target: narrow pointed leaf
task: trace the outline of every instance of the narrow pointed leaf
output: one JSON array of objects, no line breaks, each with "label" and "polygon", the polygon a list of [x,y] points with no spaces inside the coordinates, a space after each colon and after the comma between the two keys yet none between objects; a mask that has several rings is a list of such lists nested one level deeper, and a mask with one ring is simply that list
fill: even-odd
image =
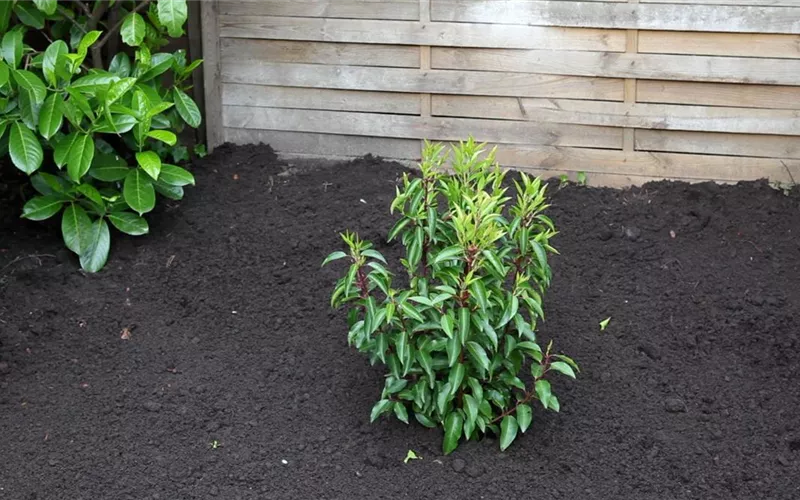
[{"label": "narrow pointed leaf", "polygon": [[45,100],[40,110],[38,126],[39,132],[44,138],[49,139],[60,129],[63,122],[63,96],[59,93],[53,93]]},{"label": "narrow pointed leaf", "polygon": [[560,361],[550,363],[550,369],[557,371],[565,375],[574,379],[577,378],[571,366],[565,362]]},{"label": "narrow pointed leaf", "polygon": [[500,444],[500,448],[503,452],[510,446],[517,436],[518,427],[518,423],[515,417],[511,415],[508,415],[503,418],[501,422]]},{"label": "narrow pointed leaf", "polygon": [[202,119],[199,109],[194,101],[186,93],[176,88],[173,91],[175,106],[180,116],[187,124],[193,128],[197,128],[201,123]]},{"label": "narrow pointed leaf", "polygon": [[475,363],[479,366],[485,371],[489,371],[490,362],[487,354],[483,347],[475,342],[471,341],[466,344],[468,352]]},{"label": "narrow pointed leaf", "polygon": [[447,416],[444,427],[445,431],[445,434],[443,442],[443,451],[445,455],[448,455],[458,447],[458,443],[462,432],[463,420],[462,416],[457,412],[454,411]]},{"label": "narrow pointed leaf", "polygon": [[522,431],[524,434],[529,427],[532,421],[532,410],[530,406],[526,404],[522,404],[517,407],[516,416],[517,422],[521,431]]},{"label": "narrow pointed leaf", "polygon": [[381,399],[372,408],[370,417],[370,421],[373,422],[381,415],[391,409],[392,403],[389,399]]},{"label": "narrow pointed leaf", "polygon": [[81,178],[87,173],[91,165],[94,156],[95,148],[93,138],[87,134],[78,134],[70,148],[67,158],[67,170],[70,178],[76,183],[80,182]]}]

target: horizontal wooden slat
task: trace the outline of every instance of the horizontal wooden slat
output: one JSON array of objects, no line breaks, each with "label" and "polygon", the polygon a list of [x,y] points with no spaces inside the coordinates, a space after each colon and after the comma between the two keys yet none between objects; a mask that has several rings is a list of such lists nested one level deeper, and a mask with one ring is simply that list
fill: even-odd
[{"label": "horizontal wooden slat", "polygon": [[796,85],[800,80],[800,60],[782,60],[726,57],[620,53],[499,49],[473,49],[433,47],[431,56],[433,69],[451,69],[520,72],[623,78],[757,83],[780,85]]},{"label": "horizontal wooden slat", "polygon": [[332,66],[309,64],[267,63],[255,64],[222,61],[221,76],[223,82],[257,84],[280,86],[400,92],[443,94],[506,95],[526,97],[555,97],[577,99],[610,100],[622,101],[623,97],[623,80],[613,79],[495,72],[418,70],[393,68],[374,68],[347,66]]},{"label": "horizontal wooden slat", "polygon": [[655,30],[779,33],[800,33],[800,9],[781,7],[715,5],[683,5],[661,4],[580,3],[567,1],[509,0],[478,1],[473,0],[431,0],[431,20],[438,21],[514,24],[550,26]]},{"label": "horizontal wooden slat", "polygon": [[419,20],[419,0],[236,0],[220,2],[219,10],[221,14],[229,15],[252,16],[262,15],[334,18],[362,19]]},{"label": "horizontal wooden slat", "polygon": [[221,42],[221,55],[225,61],[254,63],[267,62],[281,62],[393,67],[401,67],[420,68],[420,51],[418,47],[395,45],[337,43],[290,41],[223,38]]},{"label": "horizontal wooden slat", "polygon": [[432,115],[437,116],[466,117],[534,121],[636,128],[783,135],[800,135],[800,111],[696,106],[554,99],[470,96],[433,95],[432,100]]},{"label": "horizontal wooden slat", "polygon": [[420,115],[421,100],[418,94],[404,93],[374,92],[286,87],[227,83],[222,85],[222,103],[228,105],[324,110]]},{"label": "horizontal wooden slat", "polygon": [[709,33],[687,32],[649,31],[639,31],[638,36],[638,52],[645,53],[732,56],[781,58],[800,58],[800,35],[751,34],[743,33]]},{"label": "horizontal wooden slat", "polygon": [[223,121],[224,127],[354,135],[447,141],[458,141],[473,133],[478,140],[496,143],[540,144],[608,148],[622,148],[622,130],[616,128],[544,123],[516,122],[493,120],[409,116],[397,115],[247,107],[241,106],[223,106]]},{"label": "horizontal wooden slat", "polygon": [[687,104],[776,109],[800,109],[800,87],[709,83],[658,81],[652,81],[642,80],[637,83],[637,101],[641,102],[675,104]]},{"label": "horizontal wooden slat", "polygon": [[620,30],[579,29],[548,27],[450,23],[429,23],[405,21],[385,21],[257,16],[248,17],[236,16],[220,16],[220,36],[225,37],[333,42],[475,47],[533,48],[544,49],[625,51],[625,32]]},{"label": "horizontal wooden slat", "polygon": [[686,4],[721,5],[759,6],[786,7],[800,7],[800,0],[638,0],[642,3]]},{"label": "horizontal wooden slat", "polygon": [[324,157],[336,156],[345,157],[355,157],[370,154],[395,159],[419,159],[421,145],[420,140],[324,134],[232,128],[224,128],[226,141],[236,144],[268,144],[280,153],[299,153]]},{"label": "horizontal wooden slat", "polygon": [[497,152],[497,159],[501,165],[520,167],[532,167],[545,170],[558,171],[566,170],[586,172],[589,179],[596,173],[611,173],[629,176],[642,176],[661,179],[686,179],[727,181],[750,180],[765,178],[782,182],[792,182],[792,177],[800,179],[800,161],[775,159],[634,151],[628,152],[624,151],[538,146],[519,146],[499,145]]},{"label": "horizontal wooden slat", "polygon": [[693,153],[721,155],[800,159],[800,141],[797,137],[787,136],[748,135],[674,131],[648,130],[637,130],[635,134],[635,146],[637,150]]}]

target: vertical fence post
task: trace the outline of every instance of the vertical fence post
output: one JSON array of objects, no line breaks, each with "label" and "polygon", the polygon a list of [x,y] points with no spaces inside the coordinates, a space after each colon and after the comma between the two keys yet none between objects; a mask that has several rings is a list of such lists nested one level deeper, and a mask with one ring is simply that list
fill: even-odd
[{"label": "vertical fence post", "polygon": [[220,64],[219,10],[218,0],[206,0],[201,3],[202,48],[204,59],[204,90],[206,143],[209,152],[224,142],[222,115]]},{"label": "vertical fence post", "polygon": [[[431,69],[431,46],[420,46],[420,69],[423,73]],[[421,104],[420,108],[423,121],[428,121],[425,119],[431,117],[431,93],[421,93]],[[420,0],[419,11],[420,9],[420,23],[430,23],[431,19],[431,0]],[[424,150],[424,140],[421,140],[420,148]]]},{"label": "vertical fence post", "polygon": [[[637,80],[632,78],[627,78],[624,82],[624,101],[628,106],[628,110],[635,105],[637,97]],[[637,29],[628,29],[626,32],[626,53],[630,54],[634,54],[638,52],[638,35],[639,33]],[[623,150],[627,152],[631,152],[635,150],[635,128],[623,128]],[[627,0],[631,4],[638,4],[640,0]]]}]

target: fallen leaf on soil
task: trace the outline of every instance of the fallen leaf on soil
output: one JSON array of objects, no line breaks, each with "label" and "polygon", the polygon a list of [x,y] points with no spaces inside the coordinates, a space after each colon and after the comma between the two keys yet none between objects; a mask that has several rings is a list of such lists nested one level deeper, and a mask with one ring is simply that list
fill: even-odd
[{"label": "fallen leaf on soil", "polygon": [[127,327],[126,327],[122,329],[120,338],[123,340],[129,340],[131,335],[131,332],[129,328]]}]

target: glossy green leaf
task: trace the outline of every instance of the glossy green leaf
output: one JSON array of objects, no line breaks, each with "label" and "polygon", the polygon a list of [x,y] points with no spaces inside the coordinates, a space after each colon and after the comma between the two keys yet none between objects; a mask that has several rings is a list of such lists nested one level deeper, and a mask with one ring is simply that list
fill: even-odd
[{"label": "glossy green leaf", "polygon": [[176,38],[183,35],[183,28],[188,16],[188,12],[186,0],[158,0],[157,7],[158,19],[163,26],[166,27],[170,37]]},{"label": "glossy green leaf", "polygon": [[565,375],[574,379],[576,378],[575,373],[570,365],[562,361],[557,361],[550,364],[550,369],[557,371]]},{"label": "glossy green leaf", "polygon": [[471,341],[466,343],[467,351],[468,351],[473,361],[480,367],[485,371],[488,371],[490,363],[488,356],[484,348],[474,341]]},{"label": "glossy green leaf", "polygon": [[77,139],[79,133],[73,132],[59,139],[56,144],[54,150],[54,160],[59,169],[68,163],[70,149]]},{"label": "glossy green leaf", "polygon": [[466,372],[466,368],[464,364],[459,363],[454,366],[451,369],[448,376],[448,382],[450,385],[451,391],[451,395],[454,396],[461,387]]},{"label": "glossy green leaf", "polygon": [[393,407],[394,413],[398,419],[407,424],[409,423],[407,410],[404,404],[400,402],[394,402]]},{"label": "glossy green leaf", "polygon": [[91,246],[92,234],[92,222],[88,215],[82,207],[75,203],[70,203],[64,211],[62,215],[62,220],[61,227],[63,239],[67,248],[79,255],[88,251]]},{"label": "glossy green leaf", "polygon": [[458,309],[459,319],[459,326],[458,328],[459,340],[462,346],[466,344],[468,338],[469,338],[471,318],[470,309],[463,307]]},{"label": "glossy green leaf", "polygon": [[102,269],[107,261],[110,248],[110,234],[108,226],[105,220],[101,218],[95,221],[92,225],[89,248],[80,255],[80,263],[82,268],[87,271],[93,273],[97,272]]},{"label": "glossy green leaf", "polygon": [[446,248],[437,254],[432,263],[433,265],[437,265],[443,262],[454,259],[459,258],[463,256],[463,249],[459,246],[453,246]]},{"label": "glossy green leaf", "polygon": [[47,93],[46,86],[36,74],[30,71],[24,70],[15,70],[12,73],[17,84],[31,93],[37,103],[41,103],[45,100]]},{"label": "glossy green leaf", "polygon": [[130,76],[132,68],[130,58],[127,53],[121,52],[113,57],[109,66],[109,72],[113,73],[121,77],[126,77]]},{"label": "glossy green leaf", "polygon": [[175,106],[182,119],[192,128],[197,128],[201,123],[202,119],[199,109],[192,98],[179,89],[175,88],[173,91]]},{"label": "glossy green leaf", "polygon": [[22,217],[30,220],[39,221],[47,219],[59,212],[65,201],[64,196],[54,195],[37,196],[28,200],[23,207]]},{"label": "glossy green leaf", "polygon": [[442,328],[449,339],[454,337],[454,321],[452,311],[448,311],[448,313],[442,315],[440,321]]},{"label": "glossy green leaf", "polygon": [[521,431],[522,431],[524,434],[529,427],[532,421],[532,410],[530,406],[526,404],[520,404],[517,408],[516,412],[516,416],[517,422]]},{"label": "glossy green leaf", "polygon": [[111,117],[111,121],[109,122],[107,117],[104,117],[93,129],[95,133],[123,134],[131,130],[139,122],[134,116],[119,114],[113,114]]},{"label": "glossy green leaf", "polygon": [[322,266],[324,266],[330,262],[340,259],[345,258],[348,256],[345,252],[341,251],[335,251],[330,254],[326,257],[322,263]]},{"label": "glossy green leaf", "polygon": [[31,182],[34,188],[42,195],[61,194],[67,192],[71,185],[64,179],[58,176],[39,171],[32,176],[31,177]]},{"label": "glossy green leaf", "polygon": [[33,0],[34,5],[42,12],[48,15],[51,15],[55,13],[57,8],[57,0]]},{"label": "glossy green leaf", "polygon": [[[171,53],[157,53],[152,55],[151,60],[151,67],[138,77],[140,82],[147,82],[156,78],[171,68],[174,59]],[[152,96],[148,96],[152,102],[153,101]]]},{"label": "glossy green leaf", "polygon": [[551,394],[551,388],[550,384],[547,380],[539,379],[535,384],[535,390],[538,398],[543,405],[546,410],[548,408]]},{"label": "glossy green leaf", "polygon": [[381,399],[372,408],[370,417],[370,421],[373,422],[384,413],[390,410],[392,406],[392,401],[385,399]]},{"label": "glossy green leaf", "polygon": [[19,1],[14,6],[14,12],[21,23],[39,30],[44,29],[45,15],[32,4],[27,2]]},{"label": "glossy green leaf", "polygon": [[22,125],[18,122],[14,122],[11,126],[8,149],[13,163],[18,169],[29,175],[38,170],[42,163],[43,159],[43,151],[41,145],[35,135],[27,128]]},{"label": "glossy green leaf", "polygon": [[518,423],[515,417],[511,415],[506,415],[501,422],[500,444],[500,448],[503,452],[510,446],[517,436],[518,428]]},{"label": "glossy green leaf", "polygon": [[92,202],[96,205],[98,209],[104,210],[105,204],[101,194],[95,187],[90,184],[81,184],[76,188],[79,193]]},{"label": "glossy green leaf", "polygon": [[42,70],[46,80],[50,83],[51,86],[55,86],[58,80],[58,75],[57,68],[59,64],[63,64],[59,60],[63,55],[68,53],[69,49],[66,43],[61,40],[56,40],[48,46],[45,51],[42,66]]},{"label": "glossy green leaf", "polygon": [[130,46],[139,46],[144,39],[145,33],[145,20],[139,13],[129,13],[124,19],[120,30],[120,34],[124,43]]},{"label": "glossy green leaf", "polygon": [[0,33],[5,33],[9,26],[9,22],[10,20],[13,7],[13,2],[3,1],[0,4]]},{"label": "glossy green leaf", "polygon": [[129,207],[140,215],[151,211],[155,205],[155,191],[150,177],[143,171],[138,169],[131,169],[127,175],[124,182],[123,193],[124,198]]},{"label": "glossy green leaf", "polygon": [[89,134],[77,134],[74,141],[71,146],[67,158],[67,171],[71,180],[76,183],[80,182],[81,178],[87,173],[92,163],[95,151],[94,140]]},{"label": "glossy green leaf", "polygon": [[41,135],[47,139],[49,139],[59,131],[63,122],[63,96],[58,93],[54,93],[46,98],[40,110],[38,128]]},{"label": "glossy green leaf", "polygon": [[157,180],[161,170],[162,164],[158,154],[153,151],[146,151],[142,152],[137,152],[135,156],[138,164],[152,179]]},{"label": "glossy green leaf", "polygon": [[36,101],[31,92],[24,88],[20,88],[18,96],[18,106],[21,119],[28,129],[36,131],[39,123],[41,107],[42,103]]},{"label": "glossy green leaf", "polygon": [[173,147],[177,142],[177,137],[174,133],[164,130],[152,130],[146,134],[150,137],[160,141]]},{"label": "glossy green leaf", "polygon": [[463,420],[462,416],[458,412],[454,411],[449,414],[445,420],[444,429],[445,433],[443,443],[443,452],[446,456],[456,449],[462,432]]},{"label": "glossy green leaf", "polygon": [[23,48],[23,32],[19,29],[12,29],[4,34],[1,44],[3,58],[8,65],[12,68],[18,68],[22,58]]},{"label": "glossy green leaf", "polygon": [[425,415],[417,412],[415,412],[414,415],[417,421],[422,425],[429,428],[433,428],[437,427],[435,422]]},{"label": "glossy green leaf", "polygon": [[114,154],[104,153],[96,150],[91,167],[88,173],[92,177],[98,180],[109,182],[113,182],[123,180],[131,170],[122,158]]},{"label": "glossy green leaf", "polygon": [[108,108],[132,90],[137,82],[136,78],[124,77],[110,84],[106,97],[105,104]]},{"label": "glossy green leaf", "polygon": [[461,353],[462,347],[460,342],[457,336],[454,336],[448,340],[446,345],[446,349],[448,357],[448,365],[452,367],[458,360]]}]

